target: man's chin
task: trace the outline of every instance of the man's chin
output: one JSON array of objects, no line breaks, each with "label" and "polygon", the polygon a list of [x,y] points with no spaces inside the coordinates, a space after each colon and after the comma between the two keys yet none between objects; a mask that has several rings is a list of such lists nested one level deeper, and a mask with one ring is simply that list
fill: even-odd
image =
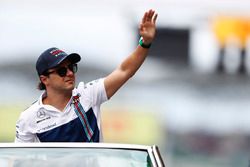
[{"label": "man's chin", "polygon": [[68,88],[71,90],[73,90],[75,88],[75,84],[73,84]]},{"label": "man's chin", "polygon": [[72,91],[75,87],[75,83],[71,83],[73,84],[68,84],[66,88],[68,90]]}]

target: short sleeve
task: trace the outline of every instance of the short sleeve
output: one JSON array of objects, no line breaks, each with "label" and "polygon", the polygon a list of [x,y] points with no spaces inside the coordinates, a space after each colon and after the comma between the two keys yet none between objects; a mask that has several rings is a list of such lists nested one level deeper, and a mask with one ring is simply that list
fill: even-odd
[{"label": "short sleeve", "polygon": [[19,119],[16,124],[16,132],[15,143],[33,142],[35,142],[37,141],[35,134],[33,134],[30,132],[29,131],[30,128],[29,127],[28,121],[24,121],[26,120],[22,117],[22,113]]},{"label": "short sleeve", "polygon": [[100,78],[102,79],[95,80],[87,83],[88,84],[80,83],[77,88],[83,90],[83,94],[90,100],[91,104],[91,106],[94,106],[99,105],[108,100],[104,84],[104,78]]}]

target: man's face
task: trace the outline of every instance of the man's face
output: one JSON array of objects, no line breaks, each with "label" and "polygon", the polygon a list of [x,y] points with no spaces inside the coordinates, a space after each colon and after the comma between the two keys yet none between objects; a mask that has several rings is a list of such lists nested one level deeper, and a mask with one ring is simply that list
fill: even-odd
[{"label": "man's face", "polygon": [[71,91],[74,89],[75,85],[75,74],[73,69],[78,68],[73,65],[67,60],[66,60],[62,62],[58,67],[48,70],[45,83],[47,91],[51,90],[58,91]]}]

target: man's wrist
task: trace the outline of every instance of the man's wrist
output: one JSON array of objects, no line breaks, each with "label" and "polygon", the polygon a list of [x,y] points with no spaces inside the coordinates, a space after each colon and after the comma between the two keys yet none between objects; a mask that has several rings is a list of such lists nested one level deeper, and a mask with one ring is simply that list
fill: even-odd
[{"label": "man's wrist", "polygon": [[139,41],[139,45],[144,48],[149,49],[151,45],[151,43],[148,44],[144,43],[142,36]]}]

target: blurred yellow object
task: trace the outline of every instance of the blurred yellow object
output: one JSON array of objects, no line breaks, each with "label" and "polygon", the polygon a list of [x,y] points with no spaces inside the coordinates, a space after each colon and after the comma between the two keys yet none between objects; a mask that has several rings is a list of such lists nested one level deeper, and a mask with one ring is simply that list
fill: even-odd
[{"label": "blurred yellow object", "polygon": [[0,142],[13,142],[15,137],[15,135],[16,129],[15,131],[16,122],[21,112],[25,108],[21,105],[15,105],[11,104],[13,105],[1,105],[0,110]]},{"label": "blurred yellow object", "polygon": [[150,112],[137,111],[136,109],[135,111],[127,110],[127,111],[123,109],[119,109],[106,111],[102,113],[102,125],[104,136],[104,142],[111,142],[141,144],[153,144],[158,143],[160,139],[162,139],[161,135],[165,133],[163,133],[159,122],[154,114]]},{"label": "blurred yellow object", "polygon": [[229,38],[238,38],[242,47],[245,47],[248,36],[250,36],[250,19],[248,18],[233,16],[219,16],[213,19],[213,30],[221,46],[224,47],[224,46],[226,42]]},{"label": "blurred yellow object", "polygon": [[[129,109],[125,110],[124,108],[120,109],[110,109],[109,107],[108,111],[102,112],[102,125],[104,136],[104,141],[107,142],[125,143],[142,144],[155,144],[160,142],[164,138],[163,134],[165,134],[157,118],[154,113],[140,111],[144,109],[135,109],[131,110]],[[25,109],[24,105],[19,105],[1,105],[0,114],[0,142],[14,142],[15,135],[16,129],[15,131],[16,122],[21,112]]]}]

